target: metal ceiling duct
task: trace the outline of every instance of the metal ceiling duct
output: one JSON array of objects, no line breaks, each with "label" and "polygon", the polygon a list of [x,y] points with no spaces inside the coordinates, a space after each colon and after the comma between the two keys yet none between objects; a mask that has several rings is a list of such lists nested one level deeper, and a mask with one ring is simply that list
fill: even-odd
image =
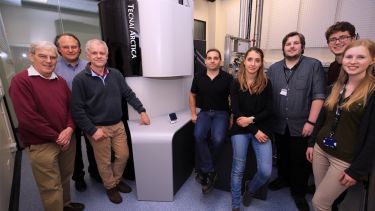
[{"label": "metal ceiling duct", "polygon": [[79,0],[31,0],[21,0],[22,5],[36,6],[40,7],[53,8],[57,8],[59,5],[61,9],[83,12],[92,13],[98,14],[98,3],[97,1]]}]

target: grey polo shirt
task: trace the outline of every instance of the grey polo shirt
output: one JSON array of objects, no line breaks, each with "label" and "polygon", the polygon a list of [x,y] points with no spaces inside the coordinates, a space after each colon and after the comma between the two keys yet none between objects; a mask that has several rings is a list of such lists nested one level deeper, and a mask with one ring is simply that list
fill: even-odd
[{"label": "grey polo shirt", "polygon": [[291,69],[287,68],[284,59],[271,65],[267,73],[269,78],[271,81],[273,89],[273,108],[274,120],[273,129],[275,133],[284,134],[286,127],[288,126],[291,136],[301,136],[303,127],[309,116],[311,105],[313,100],[320,99],[325,100],[325,79],[324,70],[321,62],[316,59],[304,56],[301,56],[299,62]]}]

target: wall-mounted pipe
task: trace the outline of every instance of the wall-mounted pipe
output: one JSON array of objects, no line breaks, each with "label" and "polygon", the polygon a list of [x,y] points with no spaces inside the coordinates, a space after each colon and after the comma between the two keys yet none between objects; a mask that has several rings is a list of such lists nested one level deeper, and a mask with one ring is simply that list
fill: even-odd
[{"label": "wall-mounted pipe", "polygon": [[[241,0],[240,4],[240,8],[239,27],[239,32],[238,36],[241,38],[246,38],[249,24],[251,23],[251,9],[249,12],[249,2],[251,2],[251,0]],[[250,23],[249,22],[250,20]]]},{"label": "wall-mounted pipe", "polygon": [[249,0],[248,7],[248,11],[247,26],[246,37],[244,38],[249,39],[250,39],[251,28],[252,14],[252,7],[253,3],[252,2],[254,1],[250,0]]},{"label": "wall-mounted pipe", "polygon": [[264,0],[256,0],[256,9],[255,16],[254,33],[254,46],[259,47],[260,47],[261,39],[262,26],[263,10]]}]

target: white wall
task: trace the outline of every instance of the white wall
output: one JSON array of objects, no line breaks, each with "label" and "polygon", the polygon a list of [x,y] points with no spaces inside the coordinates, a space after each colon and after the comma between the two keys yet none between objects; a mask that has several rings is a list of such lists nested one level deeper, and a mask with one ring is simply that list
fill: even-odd
[{"label": "white wall", "polygon": [[240,5],[240,1],[238,0],[221,0],[219,1],[217,0],[216,9],[216,28],[215,47],[219,49],[222,52],[224,52],[224,47],[226,33],[237,37],[239,36],[239,27]]},{"label": "white wall", "polygon": [[338,21],[350,21],[355,27],[362,38],[366,38],[375,39],[375,12],[375,1],[371,0],[317,0],[313,1],[307,0],[285,0],[281,1],[275,0],[264,0],[264,9],[262,37],[261,45],[262,49],[267,49],[265,55],[267,63],[271,63],[282,58],[282,55],[280,50],[282,38],[289,32],[294,31],[298,31],[305,35],[306,41],[306,46],[305,55],[317,58],[325,65],[327,65],[334,60],[334,55],[327,49],[327,45],[324,33],[328,27]]},{"label": "white wall", "polygon": [[[323,65],[327,65],[334,60],[334,55],[327,49],[326,42],[324,35],[326,29],[337,21],[348,21],[355,25],[361,37],[375,39],[375,11],[375,0],[318,0],[314,1],[306,0],[264,0],[262,33],[261,42],[261,48],[265,50],[265,58],[267,65],[283,58],[281,50],[281,42],[283,37],[288,33],[292,31],[298,31],[304,34],[306,38],[306,46],[305,55],[317,58],[322,61]],[[194,18],[207,21],[207,48],[215,47],[222,51],[224,50],[224,39],[226,34],[238,36],[240,5],[240,0],[217,0],[213,3],[203,0],[195,0]],[[253,10],[256,6],[254,0]],[[250,37],[253,38],[252,32]]]},{"label": "white wall", "polygon": [[208,46],[214,46],[215,36],[215,32],[214,32],[216,20],[215,19],[215,14],[210,14],[215,11],[209,8],[214,7],[216,5],[205,0],[195,0],[194,3],[194,19],[201,20],[206,22],[206,48],[208,48]]},{"label": "white wall", "polygon": [[206,21],[206,32],[207,42],[206,49],[215,48],[219,49],[223,54],[224,48],[225,35],[228,34],[238,37],[239,29],[240,0],[217,0],[214,2],[209,2],[206,0],[195,0],[194,5],[194,18],[199,20]]}]

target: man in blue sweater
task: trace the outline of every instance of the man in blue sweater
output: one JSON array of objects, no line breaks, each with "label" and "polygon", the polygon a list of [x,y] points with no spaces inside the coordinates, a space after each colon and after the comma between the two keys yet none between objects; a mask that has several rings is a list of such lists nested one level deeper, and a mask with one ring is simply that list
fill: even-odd
[{"label": "man in blue sweater", "polygon": [[[122,198],[119,192],[127,193],[131,192],[131,188],[125,183],[121,179],[129,154],[124,126],[122,122],[122,97],[140,114],[140,123],[147,125],[151,123],[145,109],[140,101],[135,94],[127,84],[121,73],[115,69],[106,67],[108,56],[108,47],[104,41],[97,39],[87,41],[85,50],[87,58],[89,62],[84,70],[74,78],[72,86],[72,114],[74,119],[77,124],[88,136],[94,150],[94,154],[97,162],[98,169],[108,196],[111,202],[116,203],[122,203]],[[111,164],[111,149],[115,154],[115,160]]]}]

